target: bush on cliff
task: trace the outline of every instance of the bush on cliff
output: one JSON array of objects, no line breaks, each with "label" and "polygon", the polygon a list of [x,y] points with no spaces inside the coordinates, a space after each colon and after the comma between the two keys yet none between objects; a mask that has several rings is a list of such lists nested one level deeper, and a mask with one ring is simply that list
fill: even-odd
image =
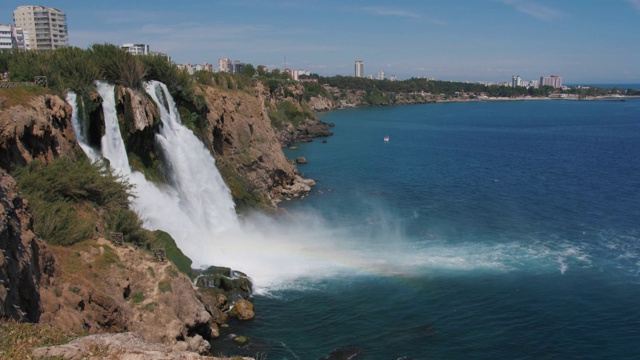
[{"label": "bush on cliff", "polygon": [[128,192],[132,186],[114,175],[99,165],[90,163],[88,159],[74,161],[69,158],[59,158],[48,164],[44,164],[38,161],[33,161],[25,167],[16,169],[14,176],[17,180],[24,197],[29,201],[29,206],[34,216],[34,227],[37,234],[50,244],[63,245],[70,245],[93,237],[96,223],[99,219],[98,208],[108,212],[127,208],[129,204],[129,196]]}]

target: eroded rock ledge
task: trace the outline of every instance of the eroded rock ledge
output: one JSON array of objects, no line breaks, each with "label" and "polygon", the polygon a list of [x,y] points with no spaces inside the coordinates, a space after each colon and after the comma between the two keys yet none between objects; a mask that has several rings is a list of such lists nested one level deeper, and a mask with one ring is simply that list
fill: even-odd
[{"label": "eroded rock ledge", "polygon": [[[33,357],[37,359],[59,358],[68,359],[107,359],[130,360],[228,360],[231,359],[206,356],[201,355],[191,352],[182,351],[160,344],[147,342],[139,334],[129,332],[128,333],[108,334],[101,334],[93,335],[77,339],[67,344],[62,345],[38,348],[33,351]],[[250,360],[253,358],[239,357],[234,357],[233,359]]]}]

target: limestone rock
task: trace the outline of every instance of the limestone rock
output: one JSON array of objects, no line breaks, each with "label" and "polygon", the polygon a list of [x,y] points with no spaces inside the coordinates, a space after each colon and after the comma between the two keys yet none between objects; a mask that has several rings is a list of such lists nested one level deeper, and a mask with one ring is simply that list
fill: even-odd
[{"label": "limestone rock", "polygon": [[236,317],[240,320],[251,320],[254,316],[254,307],[252,303],[248,301],[243,299],[236,302],[230,313],[232,316]]},{"label": "limestone rock", "polygon": [[42,284],[48,283],[55,270],[55,260],[45,244],[39,240],[33,232],[31,215],[27,212],[26,203],[21,197],[14,179],[0,168],[0,318],[12,318],[18,321],[24,321],[35,322],[39,321],[42,311],[39,289]]},{"label": "limestone rock", "polygon": [[[93,360],[102,359],[137,360],[228,360],[228,358],[222,358],[200,355],[196,353],[169,347],[169,346],[148,342],[138,334],[129,332],[114,334],[102,334],[92,335],[80,338],[63,345],[36,348],[32,354],[33,358],[38,359],[58,358],[67,359],[89,359]],[[234,357],[233,359],[251,360],[251,358],[242,357]]]},{"label": "limestone rock", "polygon": [[36,97],[26,106],[19,105],[13,106],[0,112],[0,167],[9,170],[16,166],[24,165],[35,159],[45,162],[49,162],[59,156],[65,156],[74,157],[78,148],[70,121],[72,110],[71,106],[56,95],[44,95]]}]

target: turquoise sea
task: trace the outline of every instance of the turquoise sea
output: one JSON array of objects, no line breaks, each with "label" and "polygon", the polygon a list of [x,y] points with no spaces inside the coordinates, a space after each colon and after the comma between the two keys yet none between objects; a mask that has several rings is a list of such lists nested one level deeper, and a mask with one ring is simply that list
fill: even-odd
[{"label": "turquoise sea", "polygon": [[[351,353],[359,352],[360,359],[637,359],[640,351],[640,120],[640,98],[620,102],[530,101],[449,103],[342,110],[320,115],[323,121],[335,123],[334,136],[298,146],[298,150],[286,150],[289,158],[304,156],[309,163],[298,167],[303,175],[318,182],[307,198],[281,204],[291,214],[313,214],[337,236],[324,239],[336,250],[314,255],[329,257],[352,269],[326,277],[311,273],[286,285],[254,295],[257,317],[248,323],[232,323],[231,329],[251,338],[250,345],[217,351],[276,359],[322,359],[339,348]],[[356,261],[359,253],[368,261]]]}]

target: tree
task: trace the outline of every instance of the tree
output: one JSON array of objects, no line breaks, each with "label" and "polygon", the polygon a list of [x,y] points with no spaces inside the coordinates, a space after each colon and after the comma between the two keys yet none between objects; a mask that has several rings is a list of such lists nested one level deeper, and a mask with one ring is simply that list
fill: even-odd
[{"label": "tree", "polygon": [[268,71],[266,66],[262,65],[258,65],[257,70],[257,74],[260,76],[265,76]]},{"label": "tree", "polygon": [[246,64],[243,70],[243,74],[249,77],[253,77],[256,73],[256,70],[252,64]]}]

